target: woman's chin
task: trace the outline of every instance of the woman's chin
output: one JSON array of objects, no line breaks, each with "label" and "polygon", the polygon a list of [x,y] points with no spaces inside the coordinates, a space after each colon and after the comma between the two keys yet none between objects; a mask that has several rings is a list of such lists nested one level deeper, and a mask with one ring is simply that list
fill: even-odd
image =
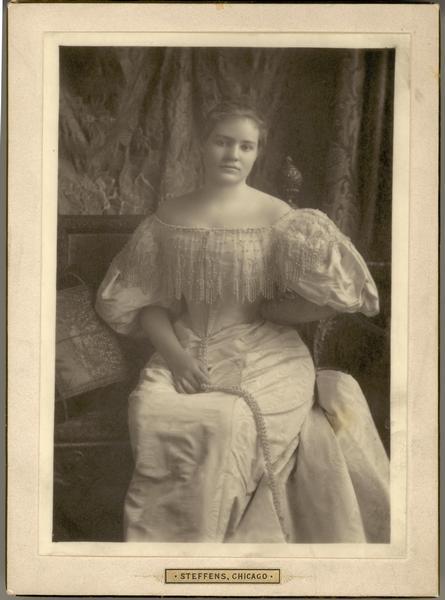
[{"label": "woman's chin", "polygon": [[228,171],[230,170],[224,171],[222,170],[212,174],[211,181],[217,184],[225,184],[223,185],[232,184],[236,184],[241,183],[245,179],[242,174],[238,171]]}]

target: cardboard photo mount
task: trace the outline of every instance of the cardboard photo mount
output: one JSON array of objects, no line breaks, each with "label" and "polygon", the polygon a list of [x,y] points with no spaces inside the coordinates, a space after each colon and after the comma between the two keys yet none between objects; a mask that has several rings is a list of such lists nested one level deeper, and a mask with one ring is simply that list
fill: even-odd
[{"label": "cardboard photo mount", "polygon": [[[438,594],[438,384],[437,380],[438,316],[438,47],[439,17],[437,5],[379,5],[107,4],[11,4],[8,9],[9,93],[8,203],[9,285],[8,329],[9,333],[7,529],[7,587],[10,594],[82,595],[299,596],[429,596]],[[209,46],[272,46],[334,48],[396,48],[394,119],[391,343],[391,544],[267,544],[157,544],[66,542],[51,542],[52,515],[56,256],[57,228],[58,111],[59,87],[58,52],[60,45]]]}]

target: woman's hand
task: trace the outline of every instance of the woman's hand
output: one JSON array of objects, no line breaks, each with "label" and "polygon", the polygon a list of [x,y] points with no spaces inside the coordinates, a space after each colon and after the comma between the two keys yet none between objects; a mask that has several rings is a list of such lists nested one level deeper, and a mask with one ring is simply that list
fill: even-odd
[{"label": "woman's hand", "polygon": [[177,390],[181,393],[189,393],[187,394],[199,393],[202,389],[203,385],[209,384],[209,380],[208,375],[203,365],[196,359],[186,351],[183,350],[168,358],[168,365],[172,374]]},{"label": "woman's hand", "polygon": [[177,391],[190,394],[202,391],[203,384],[209,384],[209,380],[207,372],[200,362],[187,352],[180,343],[172,326],[166,309],[158,306],[148,306],[141,310],[140,315],[140,322],[142,330],[149,336],[151,341],[156,349],[165,360],[172,374]]}]

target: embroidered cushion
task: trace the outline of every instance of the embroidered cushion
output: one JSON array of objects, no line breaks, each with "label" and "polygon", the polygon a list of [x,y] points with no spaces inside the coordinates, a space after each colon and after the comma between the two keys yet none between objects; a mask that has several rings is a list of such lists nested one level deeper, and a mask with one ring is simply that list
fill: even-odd
[{"label": "embroidered cushion", "polygon": [[56,346],[56,371],[55,378],[57,398],[64,399],[123,380],[127,377],[128,369],[116,335],[101,321],[94,310],[93,303],[93,295],[85,284],[57,291]]}]

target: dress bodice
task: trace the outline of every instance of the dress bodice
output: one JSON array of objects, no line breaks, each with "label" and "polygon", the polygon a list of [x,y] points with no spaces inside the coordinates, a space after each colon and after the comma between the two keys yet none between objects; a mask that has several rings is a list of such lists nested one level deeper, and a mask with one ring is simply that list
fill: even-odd
[{"label": "dress bodice", "polygon": [[228,299],[220,298],[212,304],[200,302],[184,301],[184,311],[181,315],[181,320],[189,327],[202,336],[209,336],[217,332],[226,327],[248,323],[252,323],[261,318],[261,298],[257,298],[254,302],[238,302],[233,297]]},{"label": "dress bodice", "polygon": [[125,247],[114,260],[99,290],[96,309],[118,331],[137,334],[136,318],[139,309],[150,304],[162,306],[176,314],[185,307],[190,324],[203,334],[228,325],[253,321],[259,317],[259,307],[263,299],[271,299],[286,291],[290,290],[319,305],[329,305],[338,310],[347,312],[360,311],[370,315],[378,313],[378,296],[375,284],[363,259],[350,241],[325,214],[319,211],[309,209],[289,210],[270,226],[230,228],[218,227],[211,228],[175,225],[164,222],[156,215],[151,215],[143,221]]},{"label": "dress bodice", "polygon": [[271,298],[273,294],[274,280],[270,263],[272,258],[272,231],[271,227],[219,228],[190,227],[167,224],[155,216],[156,225],[159,229],[160,257],[165,270],[163,280],[163,297],[182,298],[185,311],[181,318],[193,329],[202,335],[209,335],[225,327],[237,324],[253,322],[259,318],[261,301],[265,297]]}]

